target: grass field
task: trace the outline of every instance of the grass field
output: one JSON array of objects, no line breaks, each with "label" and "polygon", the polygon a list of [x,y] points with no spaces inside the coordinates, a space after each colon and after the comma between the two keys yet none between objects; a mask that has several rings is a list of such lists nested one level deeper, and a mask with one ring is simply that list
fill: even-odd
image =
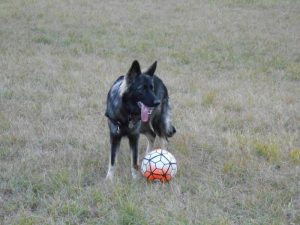
[{"label": "grass field", "polygon": [[[284,224],[295,225],[300,223],[300,0],[248,0],[158,1],[40,0],[0,0],[0,224],[26,225],[43,224],[160,224],[165,225],[198,224],[209,225]],[[119,154],[114,183],[105,181],[109,151],[108,129],[104,115],[106,95],[113,81],[120,75],[126,72],[134,59],[138,59],[144,69],[158,59],[157,74],[163,79],[168,88],[173,108],[173,122],[178,132],[170,141],[168,148],[177,158],[179,166],[177,177],[169,184],[149,184],[144,180],[132,181],[130,171],[130,157],[128,143],[124,140]],[[144,154],[146,139],[142,137],[140,143],[140,158]]]}]

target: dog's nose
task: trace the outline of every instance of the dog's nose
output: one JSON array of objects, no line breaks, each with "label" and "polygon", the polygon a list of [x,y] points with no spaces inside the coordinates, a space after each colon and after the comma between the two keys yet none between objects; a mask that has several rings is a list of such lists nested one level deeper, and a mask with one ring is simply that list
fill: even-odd
[{"label": "dog's nose", "polygon": [[153,103],[155,108],[157,106],[160,104],[160,100],[158,99],[156,101],[155,99]]}]

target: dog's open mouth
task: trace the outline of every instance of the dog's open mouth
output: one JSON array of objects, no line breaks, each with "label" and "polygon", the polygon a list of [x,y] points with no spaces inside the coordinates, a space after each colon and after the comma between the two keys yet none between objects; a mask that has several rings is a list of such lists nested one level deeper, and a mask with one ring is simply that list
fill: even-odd
[{"label": "dog's open mouth", "polygon": [[139,100],[138,105],[141,109],[141,118],[142,122],[148,122],[149,118],[149,115],[151,115],[153,109],[152,107],[148,107],[141,102]]}]

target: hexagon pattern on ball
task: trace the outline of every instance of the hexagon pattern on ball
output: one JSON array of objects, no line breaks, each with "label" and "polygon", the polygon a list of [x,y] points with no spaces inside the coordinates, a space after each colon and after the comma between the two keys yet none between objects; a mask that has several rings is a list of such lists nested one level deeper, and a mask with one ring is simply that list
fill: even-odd
[{"label": "hexagon pattern on ball", "polygon": [[171,180],[175,175],[177,171],[177,163],[175,158],[171,153],[166,150],[160,149],[155,149],[146,155],[143,160],[141,166],[141,171],[144,177],[149,181],[156,181],[167,182]]}]

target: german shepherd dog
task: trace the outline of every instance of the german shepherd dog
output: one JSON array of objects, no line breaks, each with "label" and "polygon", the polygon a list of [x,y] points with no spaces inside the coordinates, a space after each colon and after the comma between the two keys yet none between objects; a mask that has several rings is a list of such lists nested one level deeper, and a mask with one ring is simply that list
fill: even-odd
[{"label": "german shepherd dog", "polygon": [[138,176],[138,144],[140,133],[144,134],[147,137],[148,143],[146,151],[152,150],[156,136],[158,136],[162,139],[163,149],[168,138],[173,136],[176,131],[175,127],[171,125],[168,91],[161,79],[154,75],[157,63],[156,60],[146,71],[142,73],[140,67],[139,62],[134,60],[127,74],[118,78],[114,83],[108,93],[107,98],[107,106],[105,115],[108,119],[108,123],[110,134],[110,141],[111,145],[109,166],[106,178],[112,180],[114,173],[114,167],[116,160],[116,155],[118,151],[122,137],[127,136],[128,138],[131,151],[131,169],[132,177],[135,178]]}]

